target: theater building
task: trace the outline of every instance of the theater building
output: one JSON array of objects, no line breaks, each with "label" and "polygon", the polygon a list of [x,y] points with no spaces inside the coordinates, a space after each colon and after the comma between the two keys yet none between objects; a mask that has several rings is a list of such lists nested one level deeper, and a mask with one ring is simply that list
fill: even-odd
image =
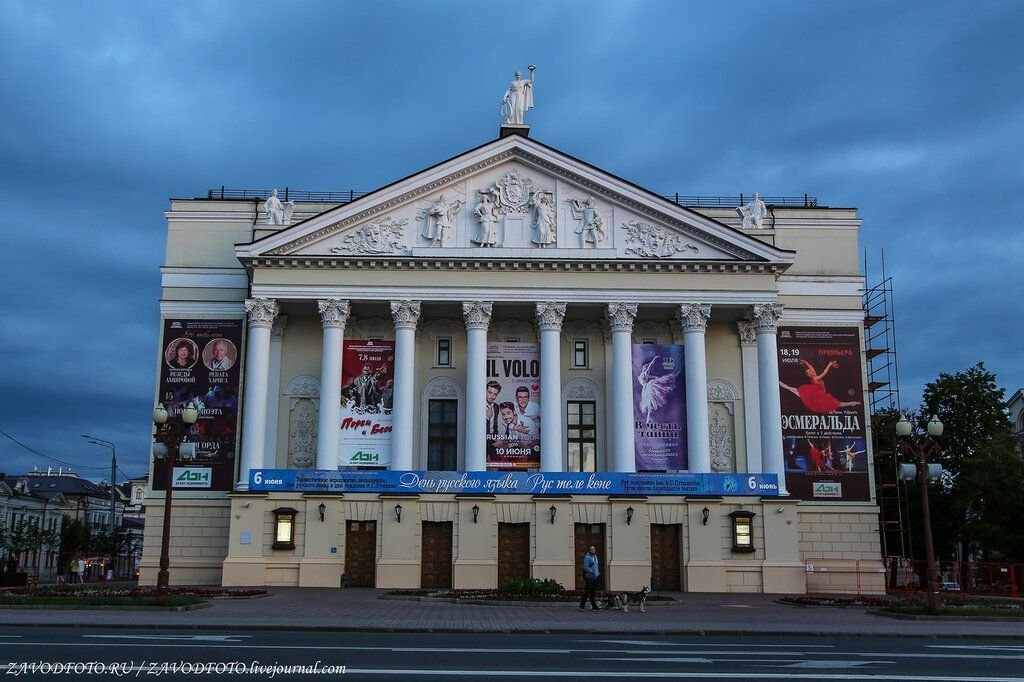
[{"label": "theater building", "polygon": [[[581,583],[581,556],[594,543],[609,589],[777,592],[849,588],[849,576],[808,574],[807,564],[859,565],[862,590],[884,591],[881,568],[866,416],[857,210],[759,197],[701,207],[697,199],[661,196],[528,137],[526,126],[505,126],[498,138],[360,197],[223,192],[171,201],[162,294],[156,395],[175,419],[187,402],[199,406],[200,418],[185,436],[197,454],[174,463],[170,568],[171,584],[340,586],[490,588],[512,577],[554,578],[568,587]],[[167,476],[164,462],[153,462],[141,582],[156,582]]]}]

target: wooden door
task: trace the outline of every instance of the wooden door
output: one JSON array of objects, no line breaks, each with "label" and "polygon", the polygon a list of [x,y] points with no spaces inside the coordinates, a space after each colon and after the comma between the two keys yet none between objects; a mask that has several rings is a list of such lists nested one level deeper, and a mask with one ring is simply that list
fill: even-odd
[{"label": "wooden door", "polygon": [[681,526],[677,524],[651,524],[651,552],[652,582],[651,589],[680,591],[681,587],[681,565],[680,544]]},{"label": "wooden door", "polygon": [[348,572],[350,580],[349,585],[353,587],[375,587],[376,543],[376,521],[346,521],[345,568]]},{"label": "wooden door", "polygon": [[530,523],[498,523],[498,587],[501,588],[507,580],[514,578],[530,578]]},{"label": "wooden door", "polygon": [[452,522],[422,522],[421,588],[452,588],[452,544],[453,526]]},{"label": "wooden door", "polygon": [[604,589],[607,577],[606,569],[607,561],[605,550],[605,524],[575,524],[575,543],[574,541],[576,564],[576,589],[584,589],[583,572],[583,557],[588,551],[591,545],[595,546],[599,560],[600,578],[598,584],[598,589]]}]

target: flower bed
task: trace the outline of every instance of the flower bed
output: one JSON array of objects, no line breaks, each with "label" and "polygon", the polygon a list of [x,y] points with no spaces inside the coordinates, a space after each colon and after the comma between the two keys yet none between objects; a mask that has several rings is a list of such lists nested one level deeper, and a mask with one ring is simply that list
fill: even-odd
[{"label": "flower bed", "polygon": [[258,596],[266,594],[266,590],[230,590],[218,588],[176,587],[167,589],[167,600],[159,602],[159,592],[155,587],[113,586],[55,586],[44,588],[17,588],[0,592],[0,605],[89,606],[188,606],[202,603],[214,598],[234,598]]}]

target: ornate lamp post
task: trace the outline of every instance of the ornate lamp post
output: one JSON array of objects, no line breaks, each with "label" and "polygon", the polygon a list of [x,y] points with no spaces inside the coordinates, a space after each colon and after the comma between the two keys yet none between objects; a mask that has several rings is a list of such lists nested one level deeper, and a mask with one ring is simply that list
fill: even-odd
[{"label": "ornate lamp post", "polygon": [[165,498],[161,551],[157,584],[158,598],[161,602],[166,601],[169,584],[169,539],[171,527],[171,518],[173,487],[173,469],[180,451],[185,450],[187,445],[192,447],[181,453],[183,458],[191,459],[194,454],[194,444],[181,443],[190,426],[196,422],[199,412],[192,402],[181,411],[181,423],[168,421],[169,413],[161,403],[153,410],[153,421],[157,428],[153,450],[155,459],[166,461]]},{"label": "ornate lamp post", "polygon": [[934,557],[928,490],[928,458],[939,453],[941,448],[935,439],[943,433],[943,423],[933,415],[927,426],[928,438],[922,435],[912,436],[912,426],[904,414],[896,425],[897,435],[903,439],[904,451],[916,458],[917,476],[921,484],[922,510],[925,538],[927,585],[927,601],[929,613],[938,613],[941,607],[941,600],[938,587],[937,569]]}]

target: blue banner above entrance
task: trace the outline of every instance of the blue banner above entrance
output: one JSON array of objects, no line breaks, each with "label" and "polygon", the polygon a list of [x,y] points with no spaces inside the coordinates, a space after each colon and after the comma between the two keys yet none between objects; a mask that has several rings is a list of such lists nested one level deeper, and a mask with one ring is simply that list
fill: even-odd
[{"label": "blue banner above entrance", "polygon": [[498,471],[479,472],[397,471],[389,470],[347,471],[276,469],[253,469],[250,474],[250,490],[264,492],[379,493],[516,494],[617,495],[711,495],[778,496],[777,474],[613,473],[504,472]]}]

